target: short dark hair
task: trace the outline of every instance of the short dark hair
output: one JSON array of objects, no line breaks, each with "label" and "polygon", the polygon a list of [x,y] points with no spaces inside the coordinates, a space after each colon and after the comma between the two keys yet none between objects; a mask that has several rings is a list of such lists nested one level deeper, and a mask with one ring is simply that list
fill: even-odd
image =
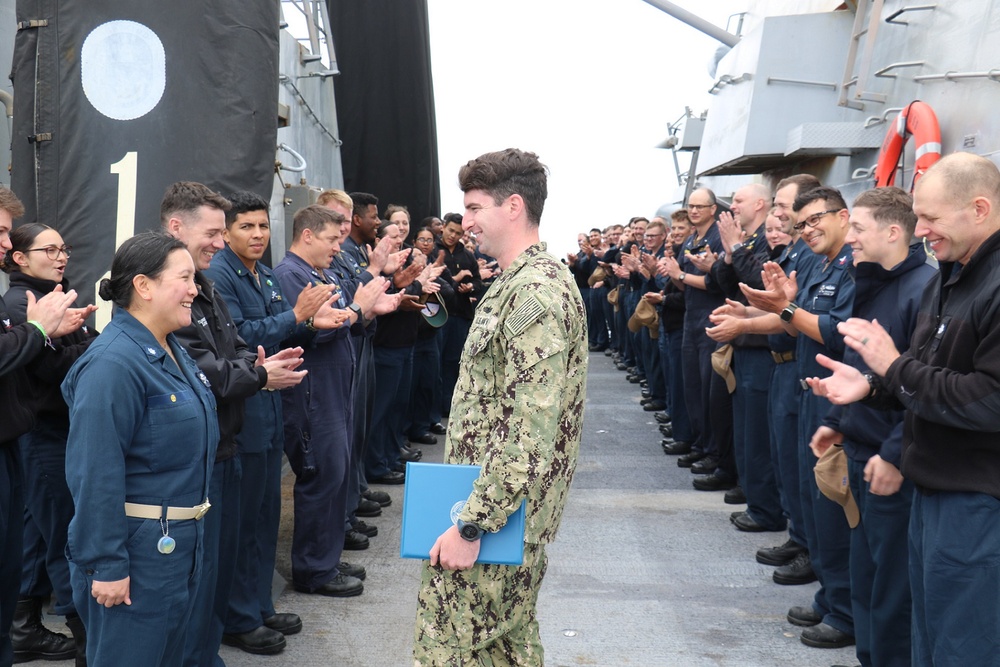
[{"label": "short dark hair", "polygon": [[547,167],[540,162],[536,154],[511,148],[502,151],[487,153],[467,163],[459,170],[459,183],[462,191],[481,190],[493,199],[494,203],[498,205],[512,195],[517,194],[524,200],[529,222],[537,226],[540,222],[547,194]]},{"label": "short dark hair", "polygon": [[871,215],[880,226],[897,224],[901,227],[908,238],[912,238],[915,229],[917,218],[913,210],[913,199],[910,194],[895,186],[887,186],[868,190],[860,194],[853,202],[853,208],[865,208],[869,210]]},{"label": "short dark hair", "polygon": [[262,211],[269,212],[269,203],[262,197],[256,193],[248,191],[238,191],[231,194],[228,198],[231,206],[225,213],[225,224],[228,229],[240,214],[256,211]]},{"label": "short dark hair", "polygon": [[380,239],[384,237],[387,229],[391,226],[398,226],[397,222],[392,222],[388,220],[383,220],[380,224],[377,230],[377,237]]},{"label": "short dark hair", "polygon": [[112,263],[110,279],[101,280],[98,292],[101,298],[123,308],[128,308],[131,303],[134,290],[133,279],[140,274],[155,280],[162,272],[171,253],[176,250],[183,250],[187,252],[186,246],[179,240],[160,231],[147,231],[135,235],[124,242],[116,252]]},{"label": "short dark hair", "polygon": [[801,194],[816,188],[821,187],[821,182],[817,177],[811,174],[803,173],[799,173],[785,178],[779,181],[775,188],[775,192],[789,185],[797,185],[797,194]]},{"label": "short dark hair", "polygon": [[670,216],[672,223],[677,224],[675,223],[681,222],[686,224],[690,223],[687,209],[682,208],[675,211]]},{"label": "short dark hair", "polygon": [[201,183],[181,181],[173,184],[168,187],[161,202],[160,212],[161,224],[166,225],[170,218],[178,214],[185,215],[194,214],[202,205],[225,212],[231,208],[230,202],[224,197]]},{"label": "short dark hair", "polygon": [[454,222],[458,224],[462,224],[463,216],[459,213],[450,213],[445,214],[442,218],[442,222],[446,225],[450,223]]},{"label": "short dark hair", "polygon": [[377,209],[378,203],[378,198],[372,194],[361,192],[352,192],[349,195],[353,202],[353,215],[362,216],[365,212],[368,206],[374,205]]},{"label": "short dark hair", "polygon": [[461,227],[463,223],[461,216],[453,216],[448,218],[444,221],[444,225],[447,226],[451,224],[455,224]]},{"label": "short dark hair", "polygon": [[798,193],[792,207],[794,212],[799,212],[806,206],[815,201],[822,200],[827,201],[829,205],[835,206],[838,210],[847,208],[846,203],[840,191],[835,188],[826,186],[822,186],[807,191]]},{"label": "short dark hair", "polygon": [[324,206],[315,204],[304,208],[295,213],[293,220],[293,241],[298,240],[306,228],[317,234],[323,231],[327,225],[343,223],[346,219],[343,215]]},{"label": "short dark hair", "polygon": [[14,252],[24,252],[28,250],[39,234],[52,228],[47,225],[35,222],[19,226],[10,232],[9,237],[11,248],[2,261],[0,268],[7,273],[11,273],[20,271],[20,267],[13,259]]}]

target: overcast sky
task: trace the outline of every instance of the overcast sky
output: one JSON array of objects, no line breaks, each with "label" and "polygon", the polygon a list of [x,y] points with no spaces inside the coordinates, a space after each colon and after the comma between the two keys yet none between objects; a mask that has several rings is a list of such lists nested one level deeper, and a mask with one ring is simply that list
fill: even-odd
[{"label": "overcast sky", "polygon": [[[626,221],[634,215],[652,216],[659,206],[674,199],[677,183],[670,151],[654,147],[668,136],[668,125],[681,116],[688,105],[698,114],[708,106],[709,67],[719,43],[641,0],[429,0],[443,212],[462,211],[462,195],[457,186],[457,172],[462,163],[485,152],[511,147],[534,151],[550,169],[549,195],[541,225],[542,238],[560,255],[576,247],[576,232]],[[729,16],[746,8],[746,0],[674,1],[724,29]]]}]

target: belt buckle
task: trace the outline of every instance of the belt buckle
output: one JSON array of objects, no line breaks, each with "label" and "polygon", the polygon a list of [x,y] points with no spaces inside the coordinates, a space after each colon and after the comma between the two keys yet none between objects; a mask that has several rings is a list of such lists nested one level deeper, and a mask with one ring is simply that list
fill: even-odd
[{"label": "belt buckle", "polygon": [[212,506],[207,498],[202,504],[195,506],[197,512],[194,517],[195,521],[202,519],[207,513]]}]

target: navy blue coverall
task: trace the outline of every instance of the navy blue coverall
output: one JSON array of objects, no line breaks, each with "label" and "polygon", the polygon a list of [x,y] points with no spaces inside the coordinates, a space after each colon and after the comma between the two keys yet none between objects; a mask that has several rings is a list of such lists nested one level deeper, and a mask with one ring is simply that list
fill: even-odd
[{"label": "navy blue coverall", "polygon": [[[235,574],[225,619],[225,633],[236,634],[251,632],[262,625],[263,620],[275,614],[271,592],[281,508],[280,482],[284,449],[281,400],[279,392],[261,390],[246,400],[243,428],[236,437],[242,472],[240,483],[239,537]],[[267,355],[274,355],[283,346],[307,345],[314,335],[303,325],[297,324],[292,307],[283,296],[279,282],[269,267],[257,261],[257,279],[246,267],[237,255],[227,246],[215,255],[206,275],[214,281],[217,294],[224,300],[240,336],[251,350],[263,345]]]},{"label": "navy blue coverall", "polygon": [[[338,329],[318,332],[303,354],[304,364],[299,368],[309,373],[299,385],[282,391],[285,439],[285,450],[296,478],[294,493],[294,528],[292,548],[293,584],[300,589],[314,591],[336,577],[344,543],[346,506],[351,456],[354,358],[350,327],[345,325]],[[318,282],[339,284],[333,272],[317,270],[290,251],[274,270],[291,307],[304,286]]]},{"label": "navy blue coverall", "polygon": [[[207,380],[172,334],[166,336],[177,365],[148,330],[128,312],[117,307],[111,323],[72,368],[61,388],[70,411],[66,475],[77,511],[70,525],[67,546],[75,604],[87,630],[87,658],[90,665],[130,667],[134,665],[172,667],[182,665],[194,598],[201,576],[205,521],[131,518],[125,515],[124,502],[164,507],[193,508],[206,499],[219,437],[215,401]],[[105,608],[91,594],[93,581],[111,582],[129,578],[131,604]],[[158,551],[158,541],[167,534],[176,541],[172,554]]]}]

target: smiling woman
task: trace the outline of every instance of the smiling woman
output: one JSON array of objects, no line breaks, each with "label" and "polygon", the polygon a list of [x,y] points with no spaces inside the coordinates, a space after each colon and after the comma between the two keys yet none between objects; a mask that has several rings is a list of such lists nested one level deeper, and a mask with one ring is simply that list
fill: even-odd
[{"label": "smiling woman", "polygon": [[216,405],[207,381],[172,333],[191,322],[191,304],[196,295],[194,262],[181,241],[152,231],[134,236],[120,247],[113,261],[110,280],[101,281],[101,296],[116,305],[111,324],[71,369],[62,387],[69,408],[70,426],[66,454],[66,478],[77,510],[70,525],[67,545],[74,602],[87,631],[87,657],[90,664],[117,665],[180,665],[191,601],[202,570],[196,566],[205,530],[200,520],[208,510],[207,493],[211,467],[219,440]]}]

